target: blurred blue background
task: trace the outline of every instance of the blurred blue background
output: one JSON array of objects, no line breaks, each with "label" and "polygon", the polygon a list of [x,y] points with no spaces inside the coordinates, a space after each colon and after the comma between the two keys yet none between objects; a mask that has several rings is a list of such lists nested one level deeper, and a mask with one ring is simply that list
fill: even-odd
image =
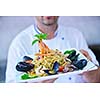
[{"label": "blurred blue background", "polygon": [[[12,40],[19,32],[23,30],[30,25],[34,23],[34,17],[30,16],[1,16],[0,19],[0,82],[5,82],[5,74],[6,68],[7,56],[9,47]],[[90,48],[92,49],[96,56],[99,62],[100,58],[99,59],[100,55],[100,38],[99,40],[100,36],[100,17],[98,16],[61,16],[59,19],[59,24],[67,26],[71,26],[76,28],[80,30],[83,34],[86,39],[87,42]]]}]

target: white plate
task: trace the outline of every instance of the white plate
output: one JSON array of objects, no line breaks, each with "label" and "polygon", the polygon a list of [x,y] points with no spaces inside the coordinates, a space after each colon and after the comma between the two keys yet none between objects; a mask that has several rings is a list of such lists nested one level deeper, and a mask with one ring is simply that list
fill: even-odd
[{"label": "white plate", "polygon": [[[20,76],[17,76],[16,80],[17,78],[17,82],[23,82],[21,83],[26,82],[30,82],[28,83],[35,82],[39,82],[50,79],[57,78],[61,76],[69,75],[72,74],[70,75],[75,74],[79,74],[84,72],[85,71],[97,69],[97,65],[96,67],[95,64],[90,61],[81,53],[77,50],[75,48],[77,55],[79,53],[80,54],[78,58],[78,60],[82,59],[86,59],[88,62],[86,66],[86,67],[83,68],[83,70],[79,70],[77,71],[64,73],[55,75],[51,75],[47,76],[39,77],[31,79],[21,80],[20,78],[22,77],[19,75],[23,75],[21,74],[18,75]],[[31,55],[30,57],[32,57]],[[71,50],[71,49],[70,48],[70,50]],[[28,54],[28,56],[29,56],[29,55]]]}]

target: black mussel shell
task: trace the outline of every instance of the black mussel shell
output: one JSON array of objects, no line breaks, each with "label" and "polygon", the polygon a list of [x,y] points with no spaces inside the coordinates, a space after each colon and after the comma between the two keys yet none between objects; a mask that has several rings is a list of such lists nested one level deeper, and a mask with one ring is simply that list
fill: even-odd
[{"label": "black mussel shell", "polygon": [[81,60],[74,62],[73,61],[73,66],[74,64],[77,68],[82,70],[87,64],[87,60],[85,59],[81,59]]},{"label": "black mussel shell", "polygon": [[43,70],[46,74],[51,75],[53,75],[58,74],[52,70],[53,71],[49,70]]},{"label": "black mussel shell", "polygon": [[58,72],[60,64],[56,61],[53,66],[53,68],[54,72]]},{"label": "black mussel shell", "polygon": [[80,55],[78,52],[78,54],[74,56],[70,59],[73,63],[73,61],[77,61],[78,59],[79,54]]},{"label": "black mussel shell", "polygon": [[76,51],[74,49],[71,53],[71,54],[68,55],[70,56],[66,57],[71,60],[71,58],[75,56],[76,55]]},{"label": "black mussel shell", "polygon": [[34,60],[30,57],[26,56],[25,56],[23,57],[23,61],[33,60],[32,61]]},{"label": "black mussel shell", "polygon": [[25,72],[29,71],[35,67],[33,66],[35,65],[24,62],[19,62],[16,67],[17,72],[18,71]]}]

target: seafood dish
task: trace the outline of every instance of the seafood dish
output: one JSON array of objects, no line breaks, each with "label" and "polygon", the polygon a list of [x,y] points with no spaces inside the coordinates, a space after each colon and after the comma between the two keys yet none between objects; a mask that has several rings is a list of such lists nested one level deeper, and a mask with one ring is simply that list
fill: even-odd
[{"label": "seafood dish", "polygon": [[[33,79],[38,78],[45,77],[49,76],[62,74],[76,71],[82,70],[86,68],[87,71],[87,65],[91,64],[89,63],[91,62],[87,60],[80,52],[75,49],[66,50],[66,51],[62,53],[61,51],[57,49],[55,50],[50,49],[42,40],[42,39],[46,39],[48,35],[40,33],[42,34],[38,34],[34,36],[38,39],[35,39],[32,43],[33,46],[34,44],[34,43],[38,42],[39,50],[39,52],[34,55],[34,58],[32,58],[28,56],[24,56],[21,62],[18,62],[17,66],[16,64],[16,70],[23,73],[21,74],[20,79],[22,80]],[[94,66],[93,64],[92,66]]]}]

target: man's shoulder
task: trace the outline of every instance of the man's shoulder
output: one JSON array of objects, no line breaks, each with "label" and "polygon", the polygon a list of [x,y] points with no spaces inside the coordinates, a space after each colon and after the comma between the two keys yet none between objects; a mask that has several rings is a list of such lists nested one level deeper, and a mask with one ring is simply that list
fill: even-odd
[{"label": "man's shoulder", "polygon": [[20,36],[25,35],[30,33],[30,35],[33,31],[34,25],[31,25],[29,26],[20,32],[19,31],[18,36]]},{"label": "man's shoulder", "polygon": [[32,35],[33,31],[33,25],[30,25],[30,26],[26,28],[20,32],[19,31],[18,35],[16,35],[15,39],[19,39],[23,37],[26,37]]},{"label": "man's shoulder", "polygon": [[20,43],[24,40],[24,41],[31,37],[33,33],[33,25],[30,25],[30,26],[26,28],[22,31],[18,33],[12,41],[11,45],[12,45],[15,44],[13,45]]}]

